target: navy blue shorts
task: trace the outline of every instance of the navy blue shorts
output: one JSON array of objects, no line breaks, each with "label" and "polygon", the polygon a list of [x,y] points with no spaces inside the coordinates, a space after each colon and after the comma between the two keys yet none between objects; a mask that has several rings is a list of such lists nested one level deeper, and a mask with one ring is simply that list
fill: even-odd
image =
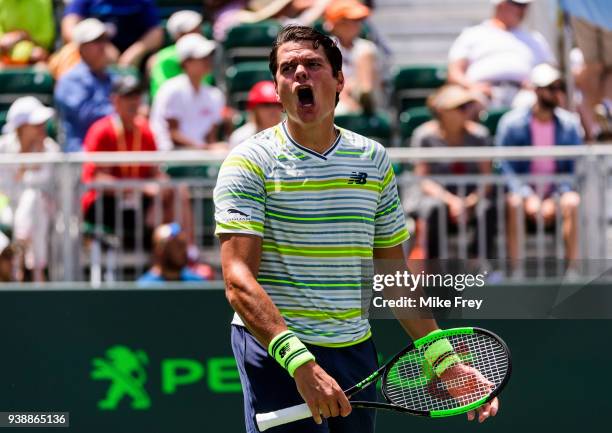
[{"label": "navy blue shorts", "polygon": [[[255,420],[255,414],[268,412],[304,403],[297,390],[294,379],[272,358],[268,354],[266,350],[245,327],[232,325],[231,336],[232,347],[237,363],[243,390],[246,428],[246,433],[258,433]],[[316,362],[337,381],[342,389],[347,389],[373,372],[378,366],[376,350],[373,341],[369,340],[346,348],[329,348],[311,345],[306,345],[316,358]],[[326,420],[319,426],[310,418],[269,429],[269,433],[374,433],[375,410],[354,409],[346,419],[339,416]],[[353,399],[376,401],[377,395],[375,386],[371,386],[354,395]]]}]

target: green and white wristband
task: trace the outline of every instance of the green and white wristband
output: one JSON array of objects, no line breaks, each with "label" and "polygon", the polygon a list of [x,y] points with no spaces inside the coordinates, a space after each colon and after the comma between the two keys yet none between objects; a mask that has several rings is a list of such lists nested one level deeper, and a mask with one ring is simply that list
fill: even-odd
[{"label": "green and white wristband", "polygon": [[445,370],[454,365],[461,362],[460,357],[455,352],[450,342],[447,338],[442,338],[442,339],[435,341],[428,346],[424,353],[424,356],[431,367],[437,376],[440,376]]},{"label": "green and white wristband", "polygon": [[287,370],[292,378],[296,369],[302,365],[312,360],[316,360],[314,356],[292,331],[287,330],[275,336],[270,343],[268,347],[268,352],[281,366]]}]

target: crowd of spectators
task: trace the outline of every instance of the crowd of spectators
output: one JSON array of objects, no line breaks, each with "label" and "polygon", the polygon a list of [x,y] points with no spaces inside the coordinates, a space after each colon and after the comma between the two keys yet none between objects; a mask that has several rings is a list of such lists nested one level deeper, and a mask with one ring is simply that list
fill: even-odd
[{"label": "crowd of spectators", "polygon": [[[7,123],[0,141],[0,153],[203,149],[224,152],[250,136],[281,121],[282,113],[273,81],[260,81],[247,93],[245,123],[236,127],[231,123],[237,112],[231,105],[219,72],[224,66],[219,47],[233,26],[273,19],[282,24],[316,25],[335,39],[343,55],[344,90],[340,93],[337,114],[355,113],[369,115],[393,106],[385,89],[387,47],[368,18],[373,14],[372,2],[345,0],[203,0],[202,14],[193,10],[177,10],[163,23],[154,0],[74,0],[66,2],[59,23],[54,20],[53,0],[0,0],[0,69],[31,67],[50,71],[56,81],[53,98],[59,125],[59,145],[47,135],[46,123],[55,113],[32,96],[16,99],[7,114]],[[598,106],[612,100],[612,18],[605,1],[561,1],[561,6],[570,14],[578,46],[585,61],[577,78],[583,129],[570,112],[558,60],[543,36],[522,26],[532,0],[492,0],[492,17],[475,26],[464,29],[451,46],[448,58],[448,83],[427,98],[427,107],[434,118],[415,130],[409,145],[417,147],[574,145],[600,137],[602,131],[596,120]],[[105,168],[89,162],[83,166],[82,183],[110,183],[122,179],[148,180],[140,195],[127,188],[90,189],[82,198],[83,221],[95,226],[101,214],[104,224],[114,229],[117,204],[143,209],[145,237],[152,236],[158,262],[169,239],[180,239],[192,253],[195,249],[194,224],[188,188],[164,189],[158,185],[169,178],[156,167],[139,164]],[[0,254],[18,257],[33,280],[45,279],[49,227],[53,204],[41,186],[50,185],[53,174],[47,166],[2,171],[0,187]],[[544,187],[517,183],[517,174],[571,173],[574,167],[567,161],[540,160],[505,163],[501,167],[508,180],[507,207],[508,239],[516,240],[519,210],[524,209],[529,221],[542,214],[546,225],[553,223],[557,205],[563,216],[563,232],[568,260],[577,258],[577,210],[581,199],[570,186]],[[413,257],[438,257],[436,238],[443,207],[450,227],[462,221],[474,225],[479,214],[487,220],[485,255],[492,254],[496,218],[490,190],[468,185],[464,192],[426,179],[419,186]],[[416,163],[417,175],[488,174],[493,170],[491,162],[477,163]],[[477,119],[482,109],[507,109],[495,138]],[[160,199],[164,226],[155,229],[152,202]],[[511,241],[507,247],[510,258],[518,257],[517,245]],[[203,35],[204,23],[211,25],[212,40]],[[471,251],[474,255],[483,243],[475,239]],[[157,263],[147,278],[160,274]],[[15,245],[4,245],[7,232]],[[174,212],[178,202],[183,212]],[[3,189],[11,181],[16,187]]]}]

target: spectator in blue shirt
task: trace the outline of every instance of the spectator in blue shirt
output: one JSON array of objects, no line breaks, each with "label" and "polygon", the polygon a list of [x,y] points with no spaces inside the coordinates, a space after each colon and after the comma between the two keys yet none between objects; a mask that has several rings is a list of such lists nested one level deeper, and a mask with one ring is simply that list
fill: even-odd
[{"label": "spectator in blue shirt", "polygon": [[69,42],[73,39],[72,35],[75,25],[84,19],[93,17],[104,23],[110,30],[112,43],[120,53],[117,63],[121,66],[133,66],[138,67],[143,59],[148,53],[153,52],[160,48],[163,42],[164,34],[160,22],[158,10],[153,0],[73,0],[66,7],[61,24],[62,34],[65,40]]},{"label": "spectator in blue shirt", "polygon": [[108,58],[105,54],[105,46],[107,42],[107,35],[105,25],[93,17],[82,21],[76,26],[73,33],[74,41],[78,44],[81,62],[60,78],[57,83],[54,96],[65,135],[65,151],[72,152],[81,150],[83,140],[89,127],[97,120],[113,112],[110,96],[112,84],[112,78],[107,69]]},{"label": "spectator in blue shirt", "polygon": [[204,281],[203,277],[190,270],[187,266],[188,262],[188,245],[187,238],[180,225],[176,223],[162,225],[156,228],[153,234],[153,264],[152,268],[137,280],[140,286],[154,285],[161,282],[170,281],[189,281],[193,282]]},{"label": "spectator in blue shirt", "polygon": [[[561,211],[563,222],[563,233],[566,259],[571,262],[578,257],[578,209],[581,198],[568,181],[555,184],[539,181],[532,184],[521,180],[518,176],[531,174],[535,177],[559,174],[570,174],[574,172],[574,161],[549,158],[539,158],[531,160],[520,160],[504,161],[501,166],[503,173],[508,177],[507,218],[507,237],[509,258],[514,264],[519,257],[519,217],[523,215],[530,221],[535,221],[540,214],[546,227],[555,223],[557,209]],[[583,144],[580,123],[575,115],[559,107],[565,96],[560,71],[547,64],[542,64],[535,67],[531,76],[537,99],[534,105],[527,109],[519,108],[506,113],[500,121],[496,136],[496,144],[502,146],[528,146],[545,147]]]}]

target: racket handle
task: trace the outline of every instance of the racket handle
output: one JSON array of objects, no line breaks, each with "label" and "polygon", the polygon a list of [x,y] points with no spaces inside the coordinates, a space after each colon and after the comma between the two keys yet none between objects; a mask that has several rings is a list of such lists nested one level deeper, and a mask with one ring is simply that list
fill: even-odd
[{"label": "racket handle", "polygon": [[256,420],[258,428],[262,432],[270,428],[280,425],[307,418],[312,416],[311,412],[306,403],[271,412],[256,415]]}]

